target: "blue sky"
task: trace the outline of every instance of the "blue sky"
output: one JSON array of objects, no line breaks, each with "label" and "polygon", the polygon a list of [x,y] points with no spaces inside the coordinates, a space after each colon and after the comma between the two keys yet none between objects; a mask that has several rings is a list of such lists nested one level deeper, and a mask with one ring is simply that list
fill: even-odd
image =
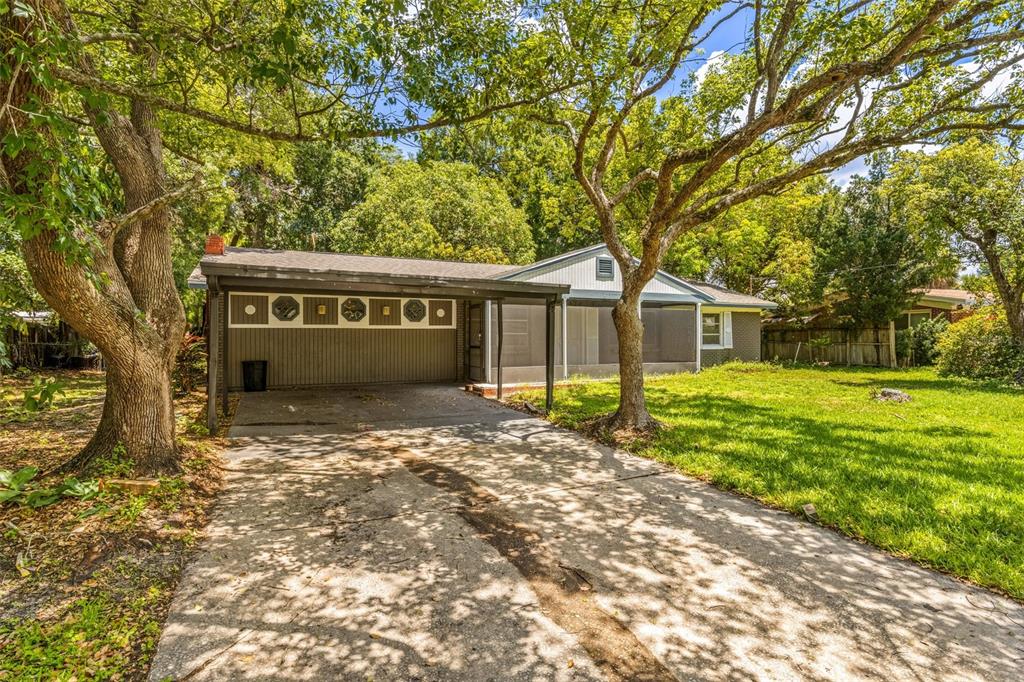
[{"label": "blue sky", "polygon": [[[752,10],[745,10],[738,13],[718,26],[715,31],[701,46],[701,55],[691,55],[680,70],[679,76],[659,93],[659,98],[669,97],[678,92],[679,85],[696,72],[712,57],[717,53],[726,52],[736,53],[742,50],[753,14]],[[864,159],[858,159],[830,173],[830,177],[840,185],[844,185],[856,174],[866,174],[867,168]],[[397,140],[395,144],[406,156],[415,157],[420,147],[418,140],[413,136]],[[731,4],[718,13],[711,15],[699,32],[705,32],[734,8],[736,4]]]}]

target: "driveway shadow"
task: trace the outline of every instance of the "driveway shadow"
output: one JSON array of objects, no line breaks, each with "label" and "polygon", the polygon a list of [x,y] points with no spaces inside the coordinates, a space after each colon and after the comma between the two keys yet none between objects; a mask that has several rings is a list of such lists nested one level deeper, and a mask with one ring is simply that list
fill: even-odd
[{"label": "driveway shadow", "polygon": [[[586,646],[595,618],[608,618],[624,630],[663,669],[680,679],[1016,679],[1024,656],[1024,609],[1014,603],[886,555],[789,516],[677,474],[666,466],[593,444],[575,434],[461,393],[447,407],[459,423],[437,423],[442,416],[415,407],[436,394],[407,390],[401,426],[389,418],[345,431],[340,421],[332,433],[264,436],[240,440],[229,456],[227,489],[219,503],[203,551],[181,582],[153,665],[152,678],[229,679],[521,680],[628,678],[631,670]],[[552,596],[531,579],[530,557],[542,562]],[[550,601],[585,591],[587,605]]]}]

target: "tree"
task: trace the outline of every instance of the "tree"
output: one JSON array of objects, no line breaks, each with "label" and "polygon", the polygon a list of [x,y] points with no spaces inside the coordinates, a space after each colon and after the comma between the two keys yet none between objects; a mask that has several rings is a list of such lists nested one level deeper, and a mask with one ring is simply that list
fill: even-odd
[{"label": "tree", "polygon": [[814,240],[821,216],[821,205],[828,195],[828,183],[821,178],[810,178],[778,196],[762,196],[734,207],[700,229],[682,234],[667,254],[663,265],[664,269],[678,276],[722,283],[728,287],[778,303],[782,311],[798,309],[814,299]]},{"label": "tree", "polygon": [[960,144],[952,145],[933,154],[918,153],[907,155],[896,168],[892,182],[911,204],[921,233],[942,246],[947,246],[959,259],[962,266],[979,268],[990,278],[1012,334],[1020,342],[1024,342],[1024,202],[1024,163],[1006,148],[996,143],[973,138]]},{"label": "tree", "polygon": [[869,178],[856,176],[844,190],[833,192],[820,212],[820,228],[815,241],[815,276],[820,297],[835,299],[834,308],[839,315],[848,318],[855,325],[886,325],[917,298],[914,290],[927,285],[938,273],[939,261],[928,253],[926,246],[911,228],[905,208],[898,200],[882,191],[882,176],[876,172]]},{"label": "tree", "polygon": [[326,244],[332,231],[345,213],[364,201],[371,177],[399,159],[397,151],[369,140],[360,140],[343,145],[303,144],[296,151],[294,162],[296,197],[296,213],[288,231],[303,248],[318,250],[319,244]]},{"label": "tree", "polygon": [[382,167],[370,181],[364,201],[345,214],[331,234],[334,250],[379,255],[497,263],[527,263],[533,261],[534,249],[529,226],[522,210],[514,208],[504,190],[496,180],[484,177],[471,165],[459,163],[432,162],[421,164],[409,161]]},{"label": "tree", "polygon": [[531,228],[538,258],[547,258],[578,248],[591,245],[600,240],[600,232],[590,204],[573,175],[570,161],[564,153],[560,136],[536,122],[505,115],[474,124],[442,129],[421,135],[421,150],[417,158],[422,161],[457,161],[471,164],[501,184],[516,207],[523,209]]},{"label": "tree", "polygon": [[444,2],[415,13],[402,3],[346,5],[310,0],[281,3],[172,4],[158,0],[132,0],[102,5],[71,0],[24,0],[1,4],[0,137],[3,147],[0,183],[5,218],[17,226],[24,258],[38,291],[55,311],[101,351],[107,364],[107,388],[101,421],[90,443],[66,468],[84,466],[94,456],[122,443],[141,474],[176,468],[171,370],[186,321],[172,271],[173,205],[200,185],[202,166],[245,147],[260,147],[272,157],[275,145],[400,135],[479,118],[532,99],[547,82],[545,65],[520,46],[524,31],[514,5]]},{"label": "tree", "polygon": [[[1012,87],[989,97],[985,88],[1021,64],[1021,3],[980,0],[843,0],[833,3],[786,1],[649,3],[643,0],[613,4],[564,0],[549,3],[539,18],[551,61],[578,86],[548,96],[530,115],[564,132],[574,173],[595,211],[603,238],[623,273],[622,295],[612,311],[619,339],[620,395],[618,410],[607,421],[612,428],[644,428],[654,425],[644,401],[640,295],[680,236],[698,229],[731,208],[759,196],[777,193],[805,178],[832,170],[875,150],[915,143],[947,141],[963,130],[1024,129],[1020,116],[1020,90]],[[695,72],[686,73],[705,47],[741,43],[734,51],[718,53]],[[739,42],[730,33],[739,23],[748,26]]]}]

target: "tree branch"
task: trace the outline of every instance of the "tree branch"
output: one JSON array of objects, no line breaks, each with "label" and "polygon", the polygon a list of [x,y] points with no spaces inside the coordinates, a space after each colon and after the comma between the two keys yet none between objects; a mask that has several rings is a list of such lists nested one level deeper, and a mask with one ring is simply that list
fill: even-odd
[{"label": "tree branch", "polygon": [[[259,126],[251,121],[247,123],[203,109],[178,102],[127,84],[117,83],[64,67],[54,67],[53,72],[54,76],[72,85],[110,94],[145,103],[155,108],[177,113],[244,134],[276,141],[291,142],[303,142],[330,140],[330,135],[312,135]],[[406,135],[438,128],[474,122],[503,111],[528,105],[576,85],[572,83],[540,93],[535,96],[489,106],[467,116],[444,116],[420,123],[401,126],[350,130],[341,132],[339,136],[344,139],[360,139]]]},{"label": "tree branch", "polygon": [[112,219],[102,221],[97,227],[97,231],[101,239],[109,245],[121,230],[133,224],[146,219],[186,195],[201,190],[202,175],[197,172],[191,179],[174,189],[129,212]]}]

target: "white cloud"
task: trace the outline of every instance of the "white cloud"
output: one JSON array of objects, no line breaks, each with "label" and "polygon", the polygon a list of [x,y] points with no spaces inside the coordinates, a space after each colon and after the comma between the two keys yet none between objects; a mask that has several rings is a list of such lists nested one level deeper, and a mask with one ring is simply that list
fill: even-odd
[{"label": "white cloud", "polygon": [[713,50],[704,63],[694,71],[693,75],[695,88],[699,89],[703,81],[712,69],[724,60],[726,53],[724,50]]}]

